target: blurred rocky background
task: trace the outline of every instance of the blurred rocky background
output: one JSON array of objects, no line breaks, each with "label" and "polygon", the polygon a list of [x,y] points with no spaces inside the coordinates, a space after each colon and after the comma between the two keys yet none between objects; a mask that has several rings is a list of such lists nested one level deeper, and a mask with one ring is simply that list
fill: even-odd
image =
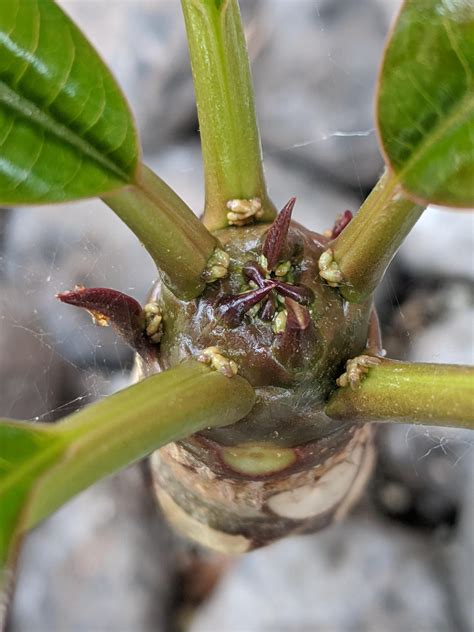
[{"label": "blurred rocky background", "polygon": [[[83,493],[35,531],[26,541],[8,632],[165,632],[186,629],[196,632],[356,632],[468,632],[473,629],[474,495],[473,439],[468,432],[400,426],[379,429],[379,459],[374,479],[359,507],[346,522],[320,534],[290,539],[236,560],[198,558],[166,527],[151,498],[145,467],[136,466]],[[243,0],[242,6],[252,60],[267,175],[273,199],[280,206],[297,195],[296,220],[323,231],[343,209],[355,209],[382,171],[373,123],[373,93],[382,45],[399,0]],[[11,417],[52,420],[127,384],[132,356],[108,330],[96,328],[85,314],[56,302],[54,294],[78,284],[115,287],[143,301],[154,276],[153,263],[138,242],[114,214],[98,201],[6,211],[0,215],[0,414]],[[136,113],[147,162],[199,213],[203,199],[201,163],[192,85],[178,0],[60,0],[113,69]],[[470,363],[473,355],[473,219],[468,213],[430,209],[421,219],[392,265],[378,298],[389,356],[420,361]]]}]

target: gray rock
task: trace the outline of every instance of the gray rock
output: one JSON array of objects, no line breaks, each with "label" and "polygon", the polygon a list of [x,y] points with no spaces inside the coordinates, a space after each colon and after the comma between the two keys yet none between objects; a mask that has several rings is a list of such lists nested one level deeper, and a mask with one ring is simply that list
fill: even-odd
[{"label": "gray rock", "polygon": [[151,2],[122,2],[118,0],[103,0],[93,3],[74,0],[62,0],[61,4],[94,45],[113,72],[129,101],[147,147],[166,142],[184,125],[188,126],[194,114],[194,97],[187,53],[187,47],[181,10],[179,3],[162,0]]},{"label": "gray rock", "polygon": [[473,566],[474,554],[474,462],[472,458],[472,444],[471,451],[467,456],[465,465],[467,477],[467,483],[464,487],[464,495],[460,519],[454,540],[446,546],[444,560],[448,570],[448,585],[451,591],[453,612],[457,613],[459,626],[462,631],[469,632],[474,629],[474,603],[473,596],[474,574]]},{"label": "gray rock", "polygon": [[[297,196],[293,218],[311,229],[321,232],[332,226],[336,217],[347,208],[355,211],[361,203],[357,195],[350,191],[341,189],[314,175],[310,175],[291,163],[284,163],[267,155],[264,160],[266,177],[270,194],[277,208],[281,208],[293,196]],[[198,215],[202,212],[204,199],[204,192],[202,166],[199,144],[195,141],[174,146],[150,158],[149,163],[183,198]]]},{"label": "gray rock", "polygon": [[474,304],[474,294],[472,286],[468,281],[452,278],[445,268],[445,275],[418,275],[416,269],[409,272],[409,285],[396,287],[402,283],[395,275],[395,289],[392,285],[392,299],[394,291],[401,291],[402,303],[393,301],[392,312],[383,320],[387,333],[383,340],[389,356],[420,362],[441,362],[459,364],[471,364],[473,359],[474,345],[472,323]]},{"label": "gray rock", "polygon": [[438,207],[429,207],[423,214],[400,249],[399,260],[404,265],[414,274],[421,275],[458,277],[470,279],[474,279],[474,213],[467,210],[460,211],[445,209]]},{"label": "gray rock", "polygon": [[380,58],[395,2],[330,0],[315,3],[311,0],[272,1],[267,0],[265,21],[266,39],[261,55],[254,65],[254,76],[264,149],[285,161],[301,163],[335,181],[339,181],[357,189],[370,187],[379,175],[382,164],[374,132],[373,95]]},{"label": "gray rock", "polygon": [[435,571],[436,551],[432,539],[415,534],[363,512],[344,523],[316,535],[289,539],[240,558],[222,582],[211,599],[196,616],[189,632],[207,632],[218,629],[227,632],[251,631],[308,632],[312,630],[326,630],[332,632],[345,632],[352,630],[399,632],[405,630],[420,632],[445,632],[452,629],[443,587]]},{"label": "gray rock", "polygon": [[[78,0],[60,0],[63,7],[92,42],[113,72],[129,101],[140,131],[143,146],[146,153],[155,151],[177,136],[190,135],[197,131],[195,100],[183,19],[180,3],[164,0],[125,2],[118,0],[102,0],[94,3],[82,2]],[[241,5],[245,20],[252,22],[259,8],[250,0],[244,0]]]},{"label": "gray rock", "polygon": [[472,325],[474,316],[474,297],[473,288],[466,284],[452,282],[442,286],[438,293],[440,297],[438,302],[439,310],[432,323],[412,337],[409,350],[409,359],[418,362],[439,362],[470,365],[474,361],[474,330]]},{"label": "gray rock", "polygon": [[[446,595],[453,622],[450,629],[471,630],[474,622],[474,614],[472,597],[474,552],[473,529],[474,474],[472,457],[474,446],[472,431],[458,429],[412,426],[382,427],[379,432],[380,454],[373,492],[381,507],[390,515],[406,522],[433,529],[439,534],[441,525],[450,529],[450,540],[438,539],[439,576],[444,580]],[[407,301],[401,305],[397,318],[399,331],[405,326],[405,356],[410,360],[420,362],[439,362],[459,364],[472,364],[474,353],[474,334],[472,323],[474,306],[471,286],[466,282],[449,280],[450,270],[446,264],[439,272],[447,274],[436,289],[423,286],[417,290],[415,286]],[[415,274],[420,271],[414,266]]]},{"label": "gray rock", "polygon": [[151,630],[165,632],[169,630],[170,603],[174,589],[174,562],[172,537],[166,525],[160,520],[144,482],[139,467],[135,466],[91,488],[77,497],[27,537],[21,558],[17,588],[11,614],[11,631],[52,632],[147,632]]},{"label": "gray rock", "polygon": [[19,289],[2,282],[0,288],[0,416],[19,419],[39,419],[43,421],[54,419],[64,413],[63,405],[71,399],[75,400],[76,408],[80,400],[88,399],[83,393],[82,374],[55,351],[53,339],[44,328],[36,311],[31,309],[25,294]]},{"label": "gray rock", "polygon": [[155,276],[155,268],[150,257],[132,233],[111,210],[97,199],[84,202],[46,206],[39,208],[16,209],[11,218],[5,250],[5,269],[9,283],[16,285],[27,299],[31,313],[37,313],[57,352],[75,364],[94,367],[105,362],[109,365],[119,367],[131,358],[131,354],[110,329],[96,327],[84,311],[61,304],[54,298],[56,293],[73,288],[76,283],[92,287],[110,287],[126,292],[143,302]]},{"label": "gray rock", "polygon": [[[316,4],[311,0],[265,0],[261,3],[241,2],[255,81],[257,101],[264,147],[286,162],[301,162],[312,170],[357,189],[369,187],[377,179],[382,164],[375,139],[373,113],[373,94],[379,61],[390,20],[399,0],[321,0]],[[194,97],[182,17],[179,4],[165,1],[124,3],[117,0],[95,4],[63,0],[64,7],[96,46],[117,77],[135,112],[146,152],[153,152],[178,134],[189,134],[197,131]]]},{"label": "gray rock", "polygon": [[470,431],[450,428],[438,428],[405,425],[381,428],[378,439],[379,445],[379,460],[372,489],[372,493],[382,511],[393,518],[419,528],[430,529],[435,531],[443,528],[452,529],[462,513],[467,489],[470,484],[469,462],[473,449],[473,440]]}]

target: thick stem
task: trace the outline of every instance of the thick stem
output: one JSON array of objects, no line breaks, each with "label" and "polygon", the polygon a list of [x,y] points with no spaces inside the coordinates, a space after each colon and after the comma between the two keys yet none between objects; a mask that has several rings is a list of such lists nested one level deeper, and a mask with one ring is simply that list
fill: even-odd
[{"label": "thick stem", "polygon": [[142,164],[137,172],[135,184],[103,197],[104,202],[115,211],[120,218],[129,226],[148,251],[163,274],[166,283],[175,294],[184,299],[190,299],[199,295],[204,288],[205,282],[202,276],[208,262],[218,243],[185,203],[171,188],[148,168]]},{"label": "thick stem", "polygon": [[61,455],[57,462],[39,481],[29,508],[26,527],[30,528],[55,510],[71,497],[100,479],[145,456],[155,449],[204,429],[234,423],[248,413],[254,404],[255,392],[248,382],[239,376],[229,378],[199,362],[190,360],[175,368],[149,378],[84,409],[64,420],[53,429],[62,444]]},{"label": "thick stem", "polygon": [[474,405],[473,401],[474,383],[474,367],[454,365],[405,363],[386,359],[377,366],[369,369],[368,375],[355,390],[347,387],[337,389],[326,404],[326,413],[334,419],[358,422],[386,422],[411,423],[441,426],[451,426],[474,429]]},{"label": "thick stem", "polygon": [[259,198],[262,204],[263,214],[259,219],[270,222],[277,212],[267,195],[262,162],[260,141],[255,112],[253,92],[246,44],[237,0],[182,0],[195,88],[205,172],[206,197],[204,216],[204,222],[212,231],[228,226],[226,205],[229,200]]},{"label": "thick stem", "polygon": [[331,245],[335,260],[344,280],[340,288],[342,295],[351,302],[360,303],[370,296],[380,282],[390,262],[422,213],[423,207],[403,197],[396,177],[387,171],[381,178],[354,218]]}]

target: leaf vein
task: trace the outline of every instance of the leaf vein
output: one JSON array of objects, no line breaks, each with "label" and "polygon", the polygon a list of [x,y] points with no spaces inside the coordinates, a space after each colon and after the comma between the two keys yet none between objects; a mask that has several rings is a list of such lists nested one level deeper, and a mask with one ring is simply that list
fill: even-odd
[{"label": "leaf vein", "polygon": [[14,91],[5,83],[0,80],[0,104],[28,120],[33,119],[36,124],[63,142],[71,146],[92,160],[99,164],[124,182],[128,182],[130,178],[127,173],[99,150],[88,140],[81,138],[73,131],[67,128],[65,124],[56,119],[50,112],[45,112],[35,104]]}]

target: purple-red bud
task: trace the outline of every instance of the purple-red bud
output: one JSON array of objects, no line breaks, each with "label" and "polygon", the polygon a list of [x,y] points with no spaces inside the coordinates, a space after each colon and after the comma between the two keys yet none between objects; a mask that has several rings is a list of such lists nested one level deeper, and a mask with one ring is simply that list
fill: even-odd
[{"label": "purple-red bud", "polygon": [[290,225],[292,212],[296,201],[296,197],[292,197],[278,215],[270,227],[265,237],[262,252],[266,258],[268,263],[268,269],[271,270],[278,262],[280,258],[283,246],[285,243]]},{"label": "purple-red bud", "polygon": [[266,286],[240,294],[223,297],[219,302],[219,312],[222,319],[225,322],[231,327],[237,327],[241,322],[246,312],[267,296],[275,288],[275,283],[271,281],[266,281]]},{"label": "purple-red bud", "polygon": [[261,319],[268,322],[272,320],[275,314],[276,310],[276,303],[275,298],[271,295],[264,299],[263,305],[259,313]]},{"label": "purple-red bud", "polygon": [[292,330],[303,330],[307,329],[311,322],[308,310],[297,302],[289,298],[285,298],[285,305],[287,312],[287,319],[286,328]]},{"label": "purple-red bud", "polygon": [[124,340],[129,345],[142,356],[149,357],[154,351],[153,346],[144,334],[144,317],[141,305],[132,297],[116,290],[108,288],[87,288],[80,286],[76,286],[75,290],[58,293],[56,296],[61,302],[86,309],[92,316],[97,324],[104,326],[111,325]]},{"label": "purple-red bud", "polygon": [[304,286],[300,285],[294,285],[279,281],[276,281],[276,291],[281,295],[289,298],[294,300],[303,305],[309,305],[313,301],[314,297],[312,290]]},{"label": "purple-red bud", "polygon": [[264,287],[265,283],[265,272],[263,268],[257,263],[253,261],[249,261],[244,265],[242,270],[245,275],[248,279],[252,281],[260,288]]},{"label": "purple-red bud", "polygon": [[349,210],[345,210],[341,215],[337,217],[331,233],[331,239],[334,239],[340,235],[343,230],[349,223],[352,220],[353,216],[352,212]]}]

